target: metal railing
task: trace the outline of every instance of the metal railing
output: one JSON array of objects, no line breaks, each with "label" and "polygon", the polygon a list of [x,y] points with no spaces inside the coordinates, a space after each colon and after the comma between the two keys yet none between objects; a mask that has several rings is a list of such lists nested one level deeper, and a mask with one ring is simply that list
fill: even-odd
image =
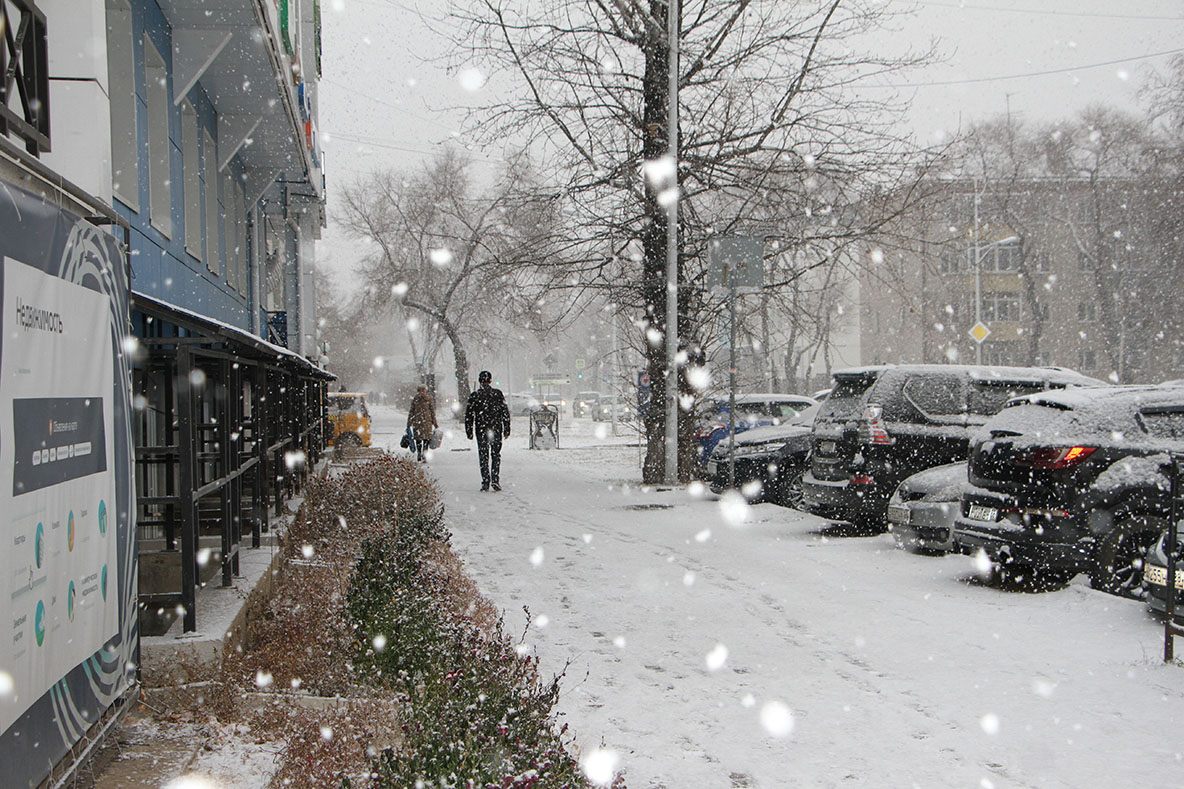
[{"label": "metal railing", "polygon": [[[45,14],[38,9],[32,0],[8,0],[0,3],[0,30],[4,34],[0,45],[0,135],[15,134],[25,141],[26,149],[35,156],[50,150],[50,111],[47,26]],[[15,26],[9,12],[9,4],[17,9],[19,16]]]}]

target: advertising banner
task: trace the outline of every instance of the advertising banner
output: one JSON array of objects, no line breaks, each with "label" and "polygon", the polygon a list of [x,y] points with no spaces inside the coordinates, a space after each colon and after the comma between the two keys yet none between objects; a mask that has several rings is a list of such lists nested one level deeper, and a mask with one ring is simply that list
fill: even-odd
[{"label": "advertising banner", "polygon": [[89,730],[134,678],[136,638],[136,585],[130,421],[130,375],[123,347],[128,330],[127,285],[123,251],[108,231],[0,180],[0,545],[0,763],[5,764],[5,785],[36,785]]}]

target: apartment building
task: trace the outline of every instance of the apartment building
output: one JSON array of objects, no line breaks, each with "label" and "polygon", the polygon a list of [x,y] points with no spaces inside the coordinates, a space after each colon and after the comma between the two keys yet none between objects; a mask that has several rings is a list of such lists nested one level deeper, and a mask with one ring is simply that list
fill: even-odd
[{"label": "apartment building", "polygon": [[1007,182],[950,181],[932,206],[906,226],[908,241],[878,248],[860,274],[863,363],[942,362],[1060,366],[1121,383],[1154,382],[1180,376],[1184,357],[1180,316],[1184,292],[1173,283],[1181,251],[1174,184],[1130,179],[1095,180],[1031,179]]}]

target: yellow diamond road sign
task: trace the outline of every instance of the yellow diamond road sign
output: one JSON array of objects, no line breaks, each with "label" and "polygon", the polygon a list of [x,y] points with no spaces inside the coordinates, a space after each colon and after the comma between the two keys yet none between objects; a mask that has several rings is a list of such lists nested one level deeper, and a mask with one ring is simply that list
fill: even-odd
[{"label": "yellow diamond road sign", "polygon": [[980,321],[973,326],[969,331],[969,333],[980,345],[991,333],[990,329],[985,324]]}]

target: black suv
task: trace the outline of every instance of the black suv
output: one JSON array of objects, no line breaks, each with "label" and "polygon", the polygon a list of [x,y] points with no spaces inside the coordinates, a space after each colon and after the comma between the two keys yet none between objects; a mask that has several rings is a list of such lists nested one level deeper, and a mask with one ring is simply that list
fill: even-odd
[{"label": "black suv", "polygon": [[1051,584],[1062,584],[1078,572],[1087,571],[1095,588],[1138,597],[1142,582],[1142,556],[1163,529],[1170,510],[1169,451],[1184,451],[1184,386],[1123,386],[1104,389],[1052,392],[1019,398],[988,422],[976,437],[969,464],[968,480],[977,488],[964,494],[954,533],[955,546],[966,554],[984,551],[1003,575],[1035,578]]},{"label": "black suv", "polygon": [[902,480],[924,469],[967,459],[971,433],[1017,395],[1070,386],[1106,386],[1103,382],[1057,368],[996,367],[955,365],[901,365],[856,368],[835,372],[832,392],[823,403],[813,427],[811,465],[803,480],[803,507],[811,513],[878,530],[883,528],[890,495]]}]

